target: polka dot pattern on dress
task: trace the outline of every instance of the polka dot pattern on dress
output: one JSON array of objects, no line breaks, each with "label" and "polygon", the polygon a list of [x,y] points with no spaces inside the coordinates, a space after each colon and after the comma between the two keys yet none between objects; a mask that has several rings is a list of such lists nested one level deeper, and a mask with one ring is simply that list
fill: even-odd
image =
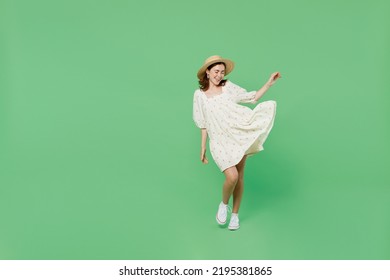
[{"label": "polka dot pattern on dress", "polygon": [[252,155],[264,149],[263,145],[269,134],[273,126],[276,112],[276,102],[271,100],[259,103],[253,110],[238,103],[256,103],[255,97],[256,91],[247,92],[246,90],[228,80],[222,89],[222,93],[213,97],[208,97],[199,89],[195,90],[193,101],[193,119],[197,127],[202,128],[206,128],[209,136],[209,143],[210,151],[215,162],[222,172],[227,168],[235,165],[239,163],[244,155]]}]

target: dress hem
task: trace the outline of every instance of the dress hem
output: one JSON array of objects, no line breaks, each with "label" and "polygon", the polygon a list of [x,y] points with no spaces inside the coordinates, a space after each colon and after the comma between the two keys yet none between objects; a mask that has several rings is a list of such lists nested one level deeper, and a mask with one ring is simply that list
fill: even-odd
[{"label": "dress hem", "polygon": [[[277,102],[269,100],[271,101],[264,101],[266,102],[270,102],[274,103],[273,114],[271,121],[268,126],[266,130],[264,139],[263,140],[257,148],[253,152],[247,153],[255,142],[258,141],[262,133],[263,132],[259,132],[257,136],[253,142],[245,149],[244,148],[244,152],[242,156],[240,156],[238,161],[233,161],[236,163],[230,165],[226,167],[220,168],[221,173],[222,173],[227,169],[231,167],[236,166],[242,160],[245,155],[250,156],[252,156],[264,150],[264,149],[263,145],[268,137],[269,134],[273,127],[274,122],[276,113],[276,103]],[[259,105],[262,103],[258,104]]]}]

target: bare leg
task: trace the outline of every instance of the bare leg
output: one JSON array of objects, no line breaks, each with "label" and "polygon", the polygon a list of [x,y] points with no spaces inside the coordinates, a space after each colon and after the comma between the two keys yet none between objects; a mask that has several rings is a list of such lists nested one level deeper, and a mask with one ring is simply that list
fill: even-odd
[{"label": "bare leg", "polygon": [[238,174],[238,180],[233,192],[233,208],[232,213],[238,213],[240,206],[243,194],[244,188],[244,171],[246,159],[247,156],[245,155],[238,165],[236,165],[237,170]]},{"label": "bare leg", "polygon": [[224,172],[225,176],[225,181],[223,185],[223,187],[222,200],[224,204],[228,204],[230,197],[232,194],[236,186],[238,179],[238,172],[236,166],[232,166],[234,167],[227,168]]}]

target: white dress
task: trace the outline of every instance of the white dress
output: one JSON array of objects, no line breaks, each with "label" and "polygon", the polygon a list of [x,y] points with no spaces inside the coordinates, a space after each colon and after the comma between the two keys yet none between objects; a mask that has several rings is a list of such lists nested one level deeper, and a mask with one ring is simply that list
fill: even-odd
[{"label": "white dress", "polygon": [[256,91],[249,92],[229,81],[222,88],[222,93],[213,97],[208,97],[199,89],[195,90],[193,102],[193,119],[197,127],[202,128],[206,128],[209,138],[209,144],[211,155],[222,173],[227,168],[237,165],[245,154],[249,156],[263,150],[263,145],[273,125],[276,111],[276,101],[267,101],[259,103],[253,110],[237,103],[256,103],[255,99]]}]

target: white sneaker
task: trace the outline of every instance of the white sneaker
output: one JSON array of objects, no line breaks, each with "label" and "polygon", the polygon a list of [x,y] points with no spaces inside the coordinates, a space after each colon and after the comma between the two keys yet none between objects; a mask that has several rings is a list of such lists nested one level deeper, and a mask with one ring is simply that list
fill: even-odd
[{"label": "white sneaker", "polygon": [[238,214],[234,213],[232,213],[230,221],[228,228],[230,230],[235,230],[239,229],[240,225],[239,226],[239,221]]},{"label": "white sneaker", "polygon": [[219,205],[218,211],[216,217],[217,223],[221,225],[222,225],[226,224],[227,216],[229,208],[230,209],[228,205],[227,205],[222,202]]}]

